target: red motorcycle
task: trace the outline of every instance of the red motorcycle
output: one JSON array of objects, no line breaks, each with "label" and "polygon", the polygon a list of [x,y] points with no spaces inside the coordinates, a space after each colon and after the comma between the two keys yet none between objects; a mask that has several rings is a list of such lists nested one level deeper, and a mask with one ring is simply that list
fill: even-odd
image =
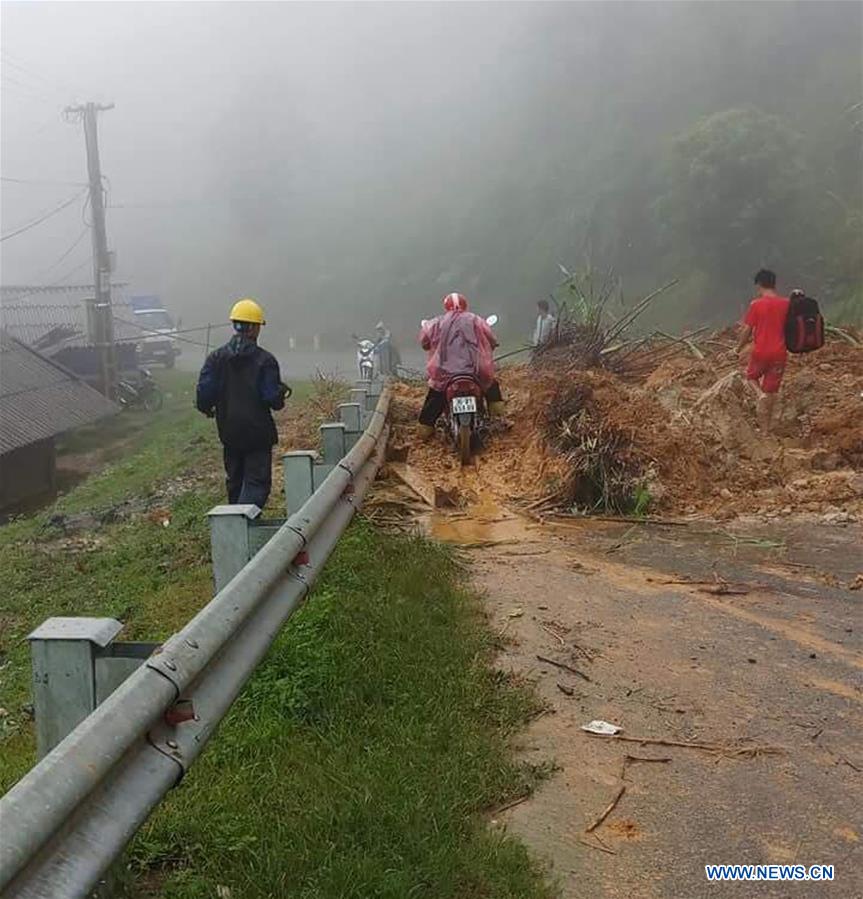
[{"label": "red motorcycle", "polygon": [[471,376],[459,376],[452,379],[446,386],[446,420],[462,465],[470,464],[473,452],[480,442],[480,436],[486,417],[486,407],[483,391],[478,381]]},{"label": "red motorcycle", "polygon": [[[445,418],[452,437],[454,446],[462,465],[469,465],[474,452],[480,445],[487,418],[487,408],[483,389],[477,379],[469,375],[459,375],[452,378],[445,388],[446,404]],[[485,320],[493,327],[498,321],[498,316],[493,314]]]}]

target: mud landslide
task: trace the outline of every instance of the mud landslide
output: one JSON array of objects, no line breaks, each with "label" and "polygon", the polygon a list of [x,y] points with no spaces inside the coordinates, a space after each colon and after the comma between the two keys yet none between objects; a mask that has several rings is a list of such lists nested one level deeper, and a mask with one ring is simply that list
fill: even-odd
[{"label": "mud landslide", "polygon": [[[778,405],[778,424],[771,436],[757,429],[753,395],[725,338],[700,345],[703,358],[694,357],[684,345],[651,367],[649,358],[633,368],[638,374],[614,373],[599,368],[510,366],[500,372],[511,429],[492,436],[476,464],[484,491],[538,512],[645,512],[663,515],[695,515],[726,519],[750,512],[764,517],[802,515],[830,522],[853,520],[863,513],[863,350],[837,338],[815,353],[790,357]],[[410,465],[457,488],[464,480],[456,461],[441,441],[420,445],[413,424],[425,390],[421,385],[397,384],[395,444],[410,448]],[[595,481],[607,481],[624,499],[616,505],[603,505]]]}]

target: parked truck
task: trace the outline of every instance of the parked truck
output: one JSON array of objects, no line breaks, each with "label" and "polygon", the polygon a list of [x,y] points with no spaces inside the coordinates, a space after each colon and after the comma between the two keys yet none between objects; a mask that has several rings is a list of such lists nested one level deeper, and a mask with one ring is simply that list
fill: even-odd
[{"label": "parked truck", "polygon": [[134,321],[140,334],[138,341],[138,350],[140,361],[145,364],[159,363],[168,368],[172,368],[180,351],[177,339],[177,326],[171,316],[165,308],[160,297],[155,295],[139,295],[129,297]]}]

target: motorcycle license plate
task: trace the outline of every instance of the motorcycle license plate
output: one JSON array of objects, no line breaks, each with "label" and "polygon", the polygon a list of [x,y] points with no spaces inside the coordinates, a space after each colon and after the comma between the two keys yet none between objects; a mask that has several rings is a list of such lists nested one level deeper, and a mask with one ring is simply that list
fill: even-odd
[{"label": "motorcycle license plate", "polygon": [[476,413],[477,409],[477,404],[476,397],[472,396],[457,396],[452,399],[452,414]]}]

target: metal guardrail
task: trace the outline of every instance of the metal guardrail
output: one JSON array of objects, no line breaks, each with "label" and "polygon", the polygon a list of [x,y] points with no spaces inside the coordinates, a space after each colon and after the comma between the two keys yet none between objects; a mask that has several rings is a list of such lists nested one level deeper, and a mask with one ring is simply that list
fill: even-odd
[{"label": "metal guardrail", "polygon": [[[71,899],[87,895],[163,797],[176,784],[197,757],[292,612],[302,603],[378,470],[385,448],[390,391],[385,388],[362,436],[307,501],[185,627],[170,638],[0,800],[0,895],[6,899]],[[170,714],[179,704],[194,711],[194,716]]]}]

